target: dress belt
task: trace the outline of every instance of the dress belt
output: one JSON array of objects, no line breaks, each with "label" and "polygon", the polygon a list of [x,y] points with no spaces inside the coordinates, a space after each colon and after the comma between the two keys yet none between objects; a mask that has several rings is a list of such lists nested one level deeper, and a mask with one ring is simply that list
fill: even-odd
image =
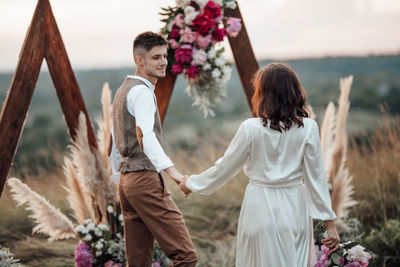
[{"label": "dress belt", "polygon": [[292,187],[294,186],[303,184],[303,182],[302,177],[299,177],[292,180],[286,182],[276,183],[270,183],[262,182],[250,179],[249,182],[254,185],[266,188],[279,188]]}]

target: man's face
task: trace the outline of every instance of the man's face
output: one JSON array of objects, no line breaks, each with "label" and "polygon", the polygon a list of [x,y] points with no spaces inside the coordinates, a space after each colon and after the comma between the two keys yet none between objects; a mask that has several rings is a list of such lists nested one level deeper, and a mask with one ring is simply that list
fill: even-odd
[{"label": "man's face", "polygon": [[159,45],[161,46],[155,46],[150,50],[146,53],[143,64],[144,70],[148,75],[157,78],[162,78],[166,76],[166,69],[168,61],[167,60],[167,47],[163,45]]}]

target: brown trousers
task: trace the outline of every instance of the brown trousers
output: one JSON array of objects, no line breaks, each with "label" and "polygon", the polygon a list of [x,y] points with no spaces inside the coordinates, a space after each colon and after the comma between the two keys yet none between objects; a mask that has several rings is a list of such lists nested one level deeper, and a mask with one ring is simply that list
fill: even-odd
[{"label": "brown trousers", "polygon": [[119,189],[120,203],[124,221],[124,231],[127,266],[132,267],[151,267],[154,250],[154,239],[156,239],[167,256],[174,262],[170,267],[189,267],[196,266],[197,260],[197,255],[193,245],[185,223],[182,214],[172,199],[163,179],[159,173],[145,170],[141,171],[120,174]]}]

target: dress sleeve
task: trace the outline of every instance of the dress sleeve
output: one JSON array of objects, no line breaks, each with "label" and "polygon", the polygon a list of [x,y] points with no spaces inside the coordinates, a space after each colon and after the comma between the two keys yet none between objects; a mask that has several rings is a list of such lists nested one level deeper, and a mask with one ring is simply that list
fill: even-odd
[{"label": "dress sleeve", "polygon": [[198,175],[194,175],[190,176],[186,184],[186,185],[190,190],[198,192],[202,194],[208,195],[214,192],[221,187],[231,178],[237,174],[249,157],[249,144],[246,129],[242,123],[230,144],[224,155],[215,162],[215,165]]},{"label": "dress sleeve", "polygon": [[332,220],[336,218],[336,216],[332,208],[331,200],[328,187],[324,165],[321,148],[318,126],[314,120],[313,123],[312,128],[306,142],[303,160],[304,180],[307,191],[307,199],[311,218],[325,220]]}]

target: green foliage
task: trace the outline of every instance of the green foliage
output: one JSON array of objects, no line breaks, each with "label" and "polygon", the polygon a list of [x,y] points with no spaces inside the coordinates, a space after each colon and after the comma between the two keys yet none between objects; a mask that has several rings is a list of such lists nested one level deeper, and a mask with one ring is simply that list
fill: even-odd
[{"label": "green foliage", "polygon": [[372,251],[375,255],[373,256],[376,266],[389,267],[393,267],[400,266],[400,220],[390,220],[380,229],[376,229],[372,230],[370,234],[366,237],[365,242],[366,247]]}]

